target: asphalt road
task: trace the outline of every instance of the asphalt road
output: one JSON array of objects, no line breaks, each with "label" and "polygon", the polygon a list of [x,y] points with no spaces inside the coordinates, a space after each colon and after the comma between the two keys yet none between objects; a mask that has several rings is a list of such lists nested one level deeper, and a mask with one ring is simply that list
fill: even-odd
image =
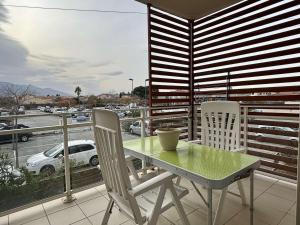
[{"label": "asphalt road", "polygon": [[[17,146],[19,157],[19,162],[20,166],[24,166],[28,158],[33,155],[44,151],[53,147],[54,146],[63,142],[63,135],[61,131],[49,131],[51,132],[36,133],[32,136],[28,142],[18,142]],[[59,125],[61,122],[61,118],[50,114],[49,116],[32,117],[20,119],[19,118],[18,123],[26,125],[30,127],[37,127]],[[69,129],[69,140],[81,140],[79,139],[88,140],[94,140],[94,136],[91,127],[83,127],[81,128]],[[15,151],[13,151],[13,143],[8,143],[6,144],[0,144],[0,152],[4,152],[8,154],[10,159],[15,160]],[[123,140],[137,138],[139,137],[131,134],[123,132]],[[71,118],[68,118],[68,123],[78,123]],[[28,113],[41,114],[40,112],[36,111],[31,111],[26,113]]]}]

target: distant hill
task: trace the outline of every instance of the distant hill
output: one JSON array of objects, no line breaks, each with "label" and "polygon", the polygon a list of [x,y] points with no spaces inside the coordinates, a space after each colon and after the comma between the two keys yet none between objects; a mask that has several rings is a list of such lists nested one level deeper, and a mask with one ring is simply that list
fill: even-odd
[{"label": "distant hill", "polygon": [[[29,85],[30,92],[37,96],[54,96],[58,94],[58,95],[63,96],[71,96],[70,94],[60,91],[50,88],[41,88],[33,85]],[[0,82],[0,95],[4,95],[4,91],[7,86],[13,87],[14,89],[27,90],[25,89],[29,86],[27,85],[20,85],[7,82]]]}]

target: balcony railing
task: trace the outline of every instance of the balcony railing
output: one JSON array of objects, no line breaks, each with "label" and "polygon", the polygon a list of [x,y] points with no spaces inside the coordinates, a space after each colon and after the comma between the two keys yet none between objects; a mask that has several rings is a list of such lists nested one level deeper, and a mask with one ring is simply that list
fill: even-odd
[{"label": "balcony railing", "polygon": [[[10,162],[22,171],[22,180],[2,180],[5,185],[0,187],[1,196],[6,196],[0,200],[0,214],[6,214],[20,209],[17,207],[26,207],[30,204],[37,204],[52,198],[65,195],[65,201],[72,201],[72,193],[87,188],[93,185],[99,185],[102,181],[101,173],[97,167],[89,166],[69,156],[68,142],[74,140],[94,140],[90,111],[87,111],[87,122],[74,122],[69,113],[57,114],[35,114],[0,117],[0,120],[10,120],[15,124],[29,124],[31,128],[14,129],[0,132],[0,138],[8,135],[12,136],[12,144],[0,144],[0,154],[7,154],[7,159],[0,159],[0,166],[3,166],[4,162]],[[299,113],[298,106],[293,105],[269,106],[253,106],[242,105],[242,131],[241,136],[243,144],[247,149],[248,153],[262,158],[262,166],[259,170],[275,175],[295,180],[297,162],[296,158],[298,142]],[[181,139],[192,140],[201,138],[200,106],[195,106],[194,110],[188,107],[178,107],[165,107],[155,108],[156,115],[149,116],[148,109],[132,109],[130,115],[124,117],[124,110],[115,110],[119,113],[123,134],[123,139],[138,138],[138,135],[130,134],[135,132],[142,136],[149,135],[159,126],[182,127]],[[25,170],[27,160],[30,156],[35,155],[61,143],[63,147],[62,167],[50,176],[34,175]],[[33,137],[27,142],[17,142],[23,133],[33,133]],[[132,131],[132,125],[138,121],[142,122],[135,127],[140,131]],[[136,161],[137,168],[141,168],[141,163]]]}]

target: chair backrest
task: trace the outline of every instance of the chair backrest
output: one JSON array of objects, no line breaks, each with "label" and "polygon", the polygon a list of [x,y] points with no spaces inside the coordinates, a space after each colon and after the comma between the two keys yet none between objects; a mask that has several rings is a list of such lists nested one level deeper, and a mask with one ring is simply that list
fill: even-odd
[{"label": "chair backrest", "polygon": [[119,117],[116,113],[108,110],[97,109],[93,109],[93,118],[95,138],[97,150],[100,166],[106,187],[108,192],[117,195],[125,200],[128,198],[128,191],[131,187],[131,185],[126,164],[123,148],[122,140]]},{"label": "chair backrest", "polygon": [[218,149],[221,149],[231,151],[239,150],[240,146],[240,106],[238,102],[228,101],[217,101],[213,102],[208,102],[202,103],[201,108],[201,138],[202,144]]}]

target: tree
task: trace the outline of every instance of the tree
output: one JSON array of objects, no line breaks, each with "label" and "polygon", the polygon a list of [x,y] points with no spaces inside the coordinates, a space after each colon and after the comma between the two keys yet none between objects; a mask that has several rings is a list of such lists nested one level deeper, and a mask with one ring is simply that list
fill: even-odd
[{"label": "tree", "polygon": [[97,102],[97,97],[94,95],[90,95],[88,98],[87,103],[89,108],[92,108],[96,106]]},{"label": "tree", "polygon": [[76,93],[77,97],[78,103],[80,103],[80,95],[82,91],[82,89],[78,86],[76,87],[74,92]]},{"label": "tree", "polygon": [[[34,94],[31,90],[29,84],[27,87],[19,86],[11,84],[9,84],[2,88],[1,93],[3,93],[4,97],[9,98],[11,101],[9,106],[11,107],[11,114],[17,115],[20,111],[20,106],[22,106],[27,98],[28,97]],[[13,134],[13,148],[15,151],[16,165],[17,169],[19,167],[19,163],[18,144],[18,134]],[[17,116],[14,120],[15,130],[17,127],[18,121]]]},{"label": "tree", "polygon": [[145,94],[149,95],[148,94],[148,87],[141,86],[137,86],[139,87],[134,88],[133,93],[133,95],[137,96],[142,99],[145,99]]},{"label": "tree", "polygon": [[11,112],[12,114],[17,115],[19,112],[20,106],[22,106],[28,97],[35,94],[31,91],[29,84],[27,87],[19,86],[21,87],[11,84],[9,84],[4,87],[3,88],[1,91],[5,97],[11,99],[9,107],[10,106],[12,110]]}]

